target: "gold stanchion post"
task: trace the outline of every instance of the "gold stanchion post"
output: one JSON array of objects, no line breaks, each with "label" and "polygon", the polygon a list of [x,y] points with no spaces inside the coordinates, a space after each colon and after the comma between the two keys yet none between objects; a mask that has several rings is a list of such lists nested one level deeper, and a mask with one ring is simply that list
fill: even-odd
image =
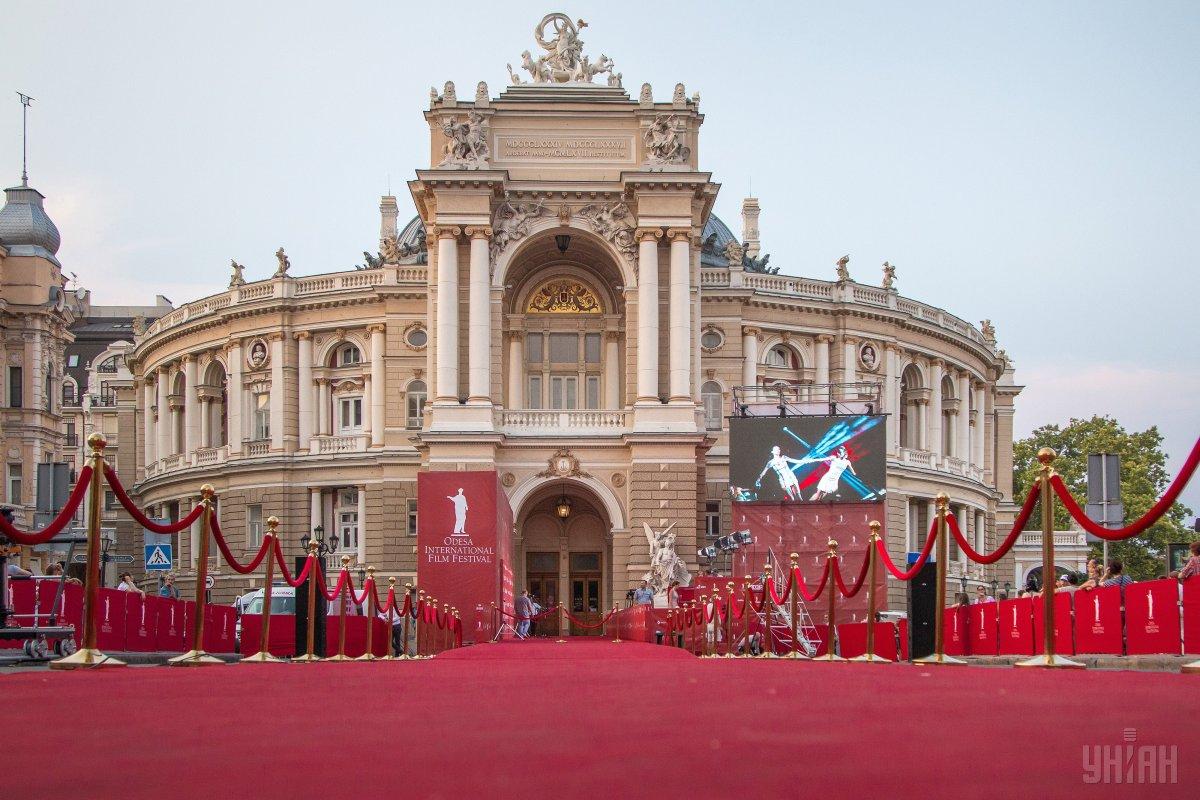
[{"label": "gold stanchion post", "polygon": [[[368,661],[379,660],[373,653],[373,628],[376,614],[374,600],[374,591],[365,592],[368,584],[374,589],[374,567],[369,565],[367,569],[368,578],[364,585],[364,592],[366,593],[367,613],[366,648],[364,654],[355,660]],[[390,642],[390,628],[387,635]]]},{"label": "gold stanchion post", "polygon": [[[707,658],[711,655],[709,648],[707,614],[709,598],[702,594],[699,605],[700,615],[699,623],[695,621],[693,612],[697,605],[693,602],[689,602],[688,607],[691,632],[691,650],[699,656]],[[696,639],[698,633],[701,641],[697,647]]]},{"label": "gold stanchion post", "polygon": [[1044,642],[1042,655],[1018,662],[1014,666],[1031,667],[1084,669],[1083,663],[1056,655],[1055,618],[1055,587],[1053,501],[1051,478],[1056,474],[1052,466],[1058,454],[1051,448],[1044,447],[1039,449],[1037,457],[1041,465],[1039,480],[1042,527],[1042,589]]},{"label": "gold stanchion post", "polygon": [[868,539],[867,557],[868,561],[867,570],[868,590],[867,629],[866,653],[849,660],[864,662],[889,662],[891,660],[880,656],[875,653],[875,632],[874,628],[877,604],[876,597],[876,542],[880,541],[881,523],[873,520],[869,524],[871,533]]},{"label": "gold stanchion post", "polygon": [[89,482],[87,518],[87,559],[81,639],[82,647],[72,654],[51,662],[49,666],[53,669],[68,669],[127,666],[124,662],[106,655],[97,648],[97,632],[95,619],[97,610],[100,584],[101,491],[104,469],[103,451],[107,443],[103,435],[93,432],[86,441],[91,448],[90,464],[92,471]]},{"label": "gold stanchion post", "polygon": [[809,660],[809,656],[801,651],[799,636],[799,615],[798,611],[799,597],[799,586],[797,576],[799,553],[792,552],[789,556],[790,566],[789,580],[791,584],[791,590],[789,598],[792,645],[790,651],[786,657],[792,659]]},{"label": "gold stanchion post", "polygon": [[[403,623],[402,655],[399,657],[403,660],[410,660],[416,656],[409,656],[410,621],[415,619],[410,613],[404,611],[406,605],[410,603],[413,596],[413,585],[409,583],[405,583],[405,603],[401,603],[400,610],[404,614]],[[415,610],[415,606],[411,607]]]},{"label": "gold stanchion post", "polygon": [[191,649],[182,655],[169,659],[166,663],[172,666],[203,666],[226,663],[220,659],[206,653],[203,648],[204,611],[206,606],[208,545],[211,534],[209,529],[212,512],[212,498],[216,491],[211,484],[204,484],[201,488],[202,504],[200,539],[197,563],[195,599],[195,613],[192,626]]},{"label": "gold stanchion post", "polygon": [[763,591],[762,609],[764,617],[760,657],[771,658],[776,658],[772,629],[772,610],[773,606],[767,581],[771,578],[772,565],[769,561],[764,567],[762,583]]},{"label": "gold stanchion post", "polygon": [[423,658],[425,630],[426,626],[423,619],[422,606],[428,603],[423,589],[417,589],[416,599],[414,609],[417,612],[414,618],[414,658]]},{"label": "gold stanchion post", "polygon": [[[335,656],[329,657],[327,661],[340,662],[354,660],[345,655],[346,624],[347,608],[348,604],[346,594],[349,590],[348,583],[342,582],[342,591],[338,593],[339,611],[338,651]],[[348,572],[348,567],[350,559],[348,555],[342,555],[341,560],[341,573],[339,577],[339,583]]]},{"label": "gold stanchion post", "polygon": [[936,586],[935,629],[934,634],[935,648],[933,654],[915,660],[914,663],[930,665],[963,665],[965,661],[944,655],[944,620],[947,564],[948,558],[948,528],[946,518],[948,511],[948,496],[944,493],[939,493],[936,497],[937,518],[936,545],[937,560],[936,565]]},{"label": "gold stanchion post", "polygon": [[619,621],[617,618],[618,606],[614,603],[612,610],[612,617],[614,624],[614,637],[612,640],[613,643],[621,643],[619,625]]},{"label": "gold stanchion post", "polygon": [[396,599],[395,592],[395,585],[396,581],[395,577],[388,577],[389,589],[388,596],[390,600],[388,607],[386,642],[386,653],[382,660],[396,660],[397,658],[395,651],[394,640],[394,619]]},{"label": "gold stanchion post", "polygon": [[827,651],[825,655],[813,657],[814,661],[839,662],[847,660],[836,653],[837,640],[836,625],[836,599],[837,587],[834,572],[837,555],[838,543],[830,537],[827,543],[827,561],[826,568],[828,572],[826,583],[826,591],[828,591],[827,634]]},{"label": "gold stanchion post", "polygon": [[313,663],[323,659],[315,653],[316,602],[317,582],[317,567],[316,563],[318,542],[314,540],[309,543],[308,562],[308,570],[306,642],[307,641],[306,653],[302,656],[297,657],[294,661],[304,663]]},{"label": "gold stanchion post", "polygon": [[269,636],[271,613],[273,575],[275,559],[273,552],[277,536],[278,518],[273,515],[267,518],[267,531],[264,536],[264,544],[268,548],[265,567],[259,650],[255,654],[241,658],[240,663],[278,663],[282,660],[269,653]]},{"label": "gold stanchion post", "polygon": [[726,612],[724,636],[726,652],[724,657],[729,658],[735,657],[732,638],[732,607],[735,590],[735,584],[732,582],[727,582],[726,587]]}]

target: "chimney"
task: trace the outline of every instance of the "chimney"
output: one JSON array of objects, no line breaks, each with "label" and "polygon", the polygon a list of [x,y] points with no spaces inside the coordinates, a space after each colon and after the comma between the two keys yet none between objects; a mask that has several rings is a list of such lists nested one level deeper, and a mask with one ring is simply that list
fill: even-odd
[{"label": "chimney", "polygon": [[746,197],[742,205],[742,238],[745,248],[746,255],[751,258],[757,258],[760,252],[759,218],[760,210],[758,199],[753,197]]},{"label": "chimney", "polygon": [[386,195],[381,198],[379,209],[381,217],[380,239],[385,240],[394,239],[397,235],[398,208],[396,197],[391,195]]}]

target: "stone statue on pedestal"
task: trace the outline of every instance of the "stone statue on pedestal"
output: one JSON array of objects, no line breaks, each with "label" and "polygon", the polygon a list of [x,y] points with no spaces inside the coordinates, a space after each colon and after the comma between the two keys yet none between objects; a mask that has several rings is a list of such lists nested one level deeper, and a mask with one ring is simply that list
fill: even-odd
[{"label": "stone statue on pedestal", "polygon": [[676,535],[672,532],[675,522],[660,532],[655,532],[647,523],[643,523],[646,536],[650,551],[650,571],[644,575],[644,579],[648,582],[655,596],[655,606],[667,606],[669,598],[666,596],[672,584],[685,586],[690,584],[692,577],[685,564],[675,551]]}]

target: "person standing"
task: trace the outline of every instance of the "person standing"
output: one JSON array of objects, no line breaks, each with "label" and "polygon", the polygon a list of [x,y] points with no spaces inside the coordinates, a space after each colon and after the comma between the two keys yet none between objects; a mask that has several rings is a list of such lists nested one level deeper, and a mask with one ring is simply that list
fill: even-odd
[{"label": "person standing", "polygon": [[643,580],[638,588],[634,591],[634,603],[652,605],[653,601],[654,595],[647,581]]},{"label": "person standing", "polygon": [[530,598],[528,590],[524,590],[516,601],[515,608],[517,619],[516,631],[518,638],[522,639],[527,638],[530,625],[530,618],[532,615],[532,602]]},{"label": "person standing", "polygon": [[175,577],[174,573],[169,572],[164,576],[164,580],[158,591],[159,596],[171,599],[179,599],[179,593],[178,589],[174,584]]}]

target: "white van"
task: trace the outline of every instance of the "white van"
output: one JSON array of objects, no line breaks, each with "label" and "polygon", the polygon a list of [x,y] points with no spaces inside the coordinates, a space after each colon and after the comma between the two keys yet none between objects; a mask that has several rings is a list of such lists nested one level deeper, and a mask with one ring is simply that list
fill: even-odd
[{"label": "white van", "polygon": [[[263,610],[264,596],[264,589],[259,589],[239,597],[235,605],[238,610],[238,616],[235,628],[236,645],[239,653],[241,642],[241,614],[261,614]],[[285,585],[272,585],[271,612],[272,616],[279,615],[294,615],[296,611],[296,588]]]}]

